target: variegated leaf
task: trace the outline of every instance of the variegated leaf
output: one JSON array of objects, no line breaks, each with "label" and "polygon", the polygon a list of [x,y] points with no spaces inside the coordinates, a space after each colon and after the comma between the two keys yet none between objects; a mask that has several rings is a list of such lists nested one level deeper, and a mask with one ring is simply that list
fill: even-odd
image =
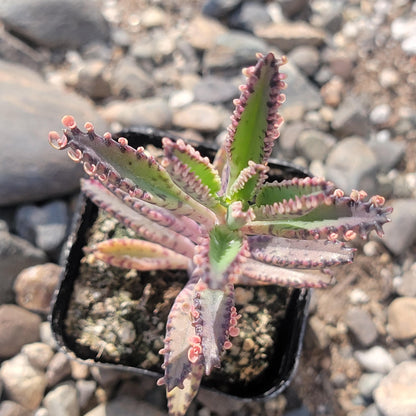
[{"label": "variegated leaf", "polygon": [[95,258],[103,261],[108,264],[122,268],[133,269],[144,271],[171,269],[169,270],[180,269],[188,269],[190,261],[189,258],[159,245],[143,240],[128,238],[115,238],[103,241],[85,249],[88,252],[93,254]]},{"label": "variegated leaf", "polygon": [[300,288],[323,288],[335,284],[335,280],[328,269],[320,270],[301,270],[278,267],[260,262],[249,258],[242,266],[242,273],[237,283],[243,284],[254,285],[258,282],[260,284],[269,284]]},{"label": "variegated leaf", "polygon": [[352,262],[353,258],[354,249],[345,246],[344,243],[334,241],[322,240],[304,240],[290,239],[265,235],[248,236],[250,254],[253,259],[268,264],[283,267],[307,269],[314,268],[324,268]]},{"label": "variegated leaf", "polygon": [[[159,244],[191,258],[194,253],[195,244],[188,238],[180,233],[162,226],[154,221],[154,217],[163,217],[165,221],[159,220],[159,222],[171,224],[176,224],[174,215],[167,211],[163,212],[162,209],[156,210],[150,205],[150,208],[146,210],[144,206],[139,202],[137,206],[133,206],[135,210],[125,203],[126,194],[119,190],[115,191],[118,196],[108,191],[99,181],[92,179],[81,181],[81,186],[83,191],[96,205],[110,214],[126,226],[134,231],[141,237],[152,242]],[[195,239],[199,238],[195,235]]]},{"label": "variegated leaf", "polygon": [[228,154],[229,176],[227,180],[227,194],[242,170],[248,166],[248,162],[252,161],[257,164],[262,164],[266,163],[270,155],[275,140],[278,136],[278,128],[282,121],[276,110],[285,98],[281,93],[281,89],[285,88],[284,76],[279,73],[279,67],[286,61],[277,59],[271,52],[265,56],[259,54],[257,64],[252,67],[246,68],[243,72],[247,77],[246,85],[241,87],[242,92],[240,98],[234,101],[235,107],[225,144],[225,148]]}]

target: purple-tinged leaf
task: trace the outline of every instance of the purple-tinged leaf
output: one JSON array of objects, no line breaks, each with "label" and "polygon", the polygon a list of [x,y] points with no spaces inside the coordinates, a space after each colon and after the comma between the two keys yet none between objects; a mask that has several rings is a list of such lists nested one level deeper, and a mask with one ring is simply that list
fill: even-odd
[{"label": "purple-tinged leaf", "polygon": [[324,268],[352,262],[353,258],[354,249],[345,246],[344,243],[325,240],[304,240],[290,239],[265,235],[258,236],[248,236],[250,254],[253,259],[265,263],[276,266],[283,267],[306,269],[317,268]]},{"label": "purple-tinged leaf", "polygon": [[116,238],[103,241],[85,249],[89,253],[93,254],[95,258],[103,261],[108,264],[123,268],[134,269],[143,271],[173,269],[188,269],[190,262],[189,258],[156,244],[143,240],[128,238]]},{"label": "purple-tinged leaf", "polygon": [[198,392],[202,377],[204,373],[204,366],[200,364],[193,364],[191,367],[191,371],[187,378],[183,381],[183,389],[176,387],[170,391],[167,392],[167,397],[169,413],[169,416],[184,416],[190,404]]},{"label": "purple-tinged leaf", "polygon": [[202,157],[191,145],[187,145],[181,140],[174,142],[167,138],[163,138],[163,145],[165,153],[164,165],[174,181],[181,189],[202,204],[210,208],[220,208],[217,193],[221,187],[220,176],[207,157]]},{"label": "purple-tinged leaf", "polygon": [[214,367],[220,367],[220,356],[224,347],[224,343],[229,339],[229,333],[231,314],[231,309],[234,305],[234,289],[232,285],[227,285],[224,290],[218,290],[206,289],[197,291],[194,300],[194,305],[197,316],[194,323],[196,336],[201,337],[202,351],[205,367],[205,372],[208,376]]},{"label": "purple-tinged leaf", "polygon": [[242,273],[238,281],[239,284],[246,284],[250,285],[261,284],[269,284],[300,288],[324,288],[335,284],[335,280],[328,269],[320,270],[302,270],[283,268],[263,263],[249,258],[245,263],[242,264]]},{"label": "purple-tinged leaf", "polygon": [[380,201],[381,197],[376,196],[371,198],[369,202],[362,202],[361,200],[350,197],[339,197],[333,196],[331,205],[322,205],[303,216],[279,219],[281,218],[277,214],[274,220],[264,221],[253,221],[246,224],[240,230],[246,234],[259,234],[272,235],[281,237],[306,239],[311,238],[317,239],[342,240],[349,241],[353,239],[358,235],[362,238],[365,239],[370,231],[375,230],[380,237],[383,233],[381,226],[390,220],[386,217],[392,210],[389,208],[382,208],[381,204],[375,201]]},{"label": "purple-tinged leaf", "polygon": [[265,56],[258,54],[258,60],[256,65],[245,69],[243,73],[247,76],[246,84],[241,87],[241,97],[234,101],[235,107],[225,144],[225,148],[228,154],[229,176],[226,181],[228,191],[243,169],[247,168],[249,160],[259,164],[265,164],[270,156],[274,142],[279,135],[278,128],[283,120],[276,111],[285,98],[281,91],[285,87],[284,76],[279,73],[279,66],[285,63],[285,59],[279,60],[270,52]]},{"label": "purple-tinged leaf", "polygon": [[72,116],[65,116],[62,120],[65,127],[64,136],[61,140],[56,132],[50,132],[49,139],[52,146],[58,149],[68,149],[69,156],[74,160],[82,163],[87,174],[98,179],[104,183],[108,182],[131,194],[135,197],[159,206],[190,217],[208,226],[215,222],[215,217],[212,212],[202,205],[198,203],[176,186],[164,168],[142,147],[135,149],[128,145],[127,139],[119,138],[117,142],[112,138],[110,133],[105,133],[103,137],[96,134],[91,123],[85,123],[87,133],[81,132]]},{"label": "purple-tinged leaf", "polygon": [[192,342],[195,336],[195,329],[192,324],[194,319],[192,315],[194,311],[193,305],[195,294],[195,279],[188,282],[176,298],[168,317],[166,328],[165,347],[159,352],[164,355],[164,366],[165,372],[164,376],[159,382],[159,384],[165,384],[168,392],[172,390],[176,387],[183,388],[185,379],[192,373],[192,366],[203,364],[202,357],[195,354],[191,357],[193,362],[188,359],[192,348]]},{"label": "purple-tinged leaf", "polygon": [[[83,192],[99,207],[107,212],[127,227],[130,228],[143,238],[173,250],[188,257],[192,258],[195,245],[186,236],[179,233],[157,224],[152,218],[157,214],[163,217],[164,212],[160,208],[157,212],[151,209],[147,210],[141,208],[134,211],[131,207],[126,204],[119,198],[123,195],[118,192],[119,196],[115,195],[108,190],[97,180],[90,179],[88,180],[82,180],[81,184]],[[173,222],[172,214],[166,211],[166,221]],[[137,204],[141,207],[140,203]]]}]

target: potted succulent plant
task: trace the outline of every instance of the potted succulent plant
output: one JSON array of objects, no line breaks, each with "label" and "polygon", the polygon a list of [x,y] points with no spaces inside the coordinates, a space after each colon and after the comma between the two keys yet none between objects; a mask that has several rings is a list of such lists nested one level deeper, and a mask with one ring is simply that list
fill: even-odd
[{"label": "potted succulent plant", "polygon": [[82,163],[90,179],[82,181],[82,189],[90,200],[135,232],[137,237],[118,237],[96,242],[86,248],[87,258],[120,268],[142,271],[183,270],[186,276],[185,286],[177,294],[167,319],[164,343],[160,351],[164,358],[164,373],[157,383],[166,387],[170,415],[184,415],[197,392],[202,378],[221,365],[221,354],[233,346],[231,339],[239,335],[240,311],[236,309],[237,287],[241,285],[263,287],[324,288],[334,284],[334,276],[329,267],[353,261],[353,250],[344,244],[358,236],[365,238],[372,229],[381,234],[390,209],[383,208],[384,200],[380,195],[367,198],[365,191],[354,191],[348,196],[323,178],[307,177],[271,182],[267,180],[270,169],[268,162],[282,120],[277,111],[283,101],[284,77],[278,69],[286,61],[270,53],[264,56],[259,53],[256,65],[242,70],[248,81],[241,88],[241,97],[234,101],[235,108],[225,142],[212,162],[182,140],[174,141],[166,137],[162,140],[163,156],[160,161],[141,146],[133,148],[123,136],[114,141],[109,133],[97,136],[91,123],[85,123],[86,133],[80,130],[71,116],[63,117],[64,136],[50,131],[49,141],[56,149],[67,149],[71,158]]}]

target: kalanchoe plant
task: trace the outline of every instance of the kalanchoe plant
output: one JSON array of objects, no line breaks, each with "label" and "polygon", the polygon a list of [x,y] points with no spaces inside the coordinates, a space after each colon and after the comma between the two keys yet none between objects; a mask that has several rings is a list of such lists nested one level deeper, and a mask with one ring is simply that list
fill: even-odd
[{"label": "kalanchoe plant", "polygon": [[285,98],[281,91],[285,88],[284,76],[278,69],[286,61],[270,53],[265,56],[259,54],[257,64],[242,71],[248,80],[241,88],[241,97],[234,101],[235,109],[225,142],[212,163],[193,148],[180,140],[163,139],[164,158],[159,162],[142,147],[133,150],[124,137],[114,141],[110,134],[97,135],[91,123],[85,123],[86,132],[80,131],[71,115],[62,119],[65,129],[62,137],[56,132],[50,132],[49,141],[56,149],[67,149],[71,158],[82,163],[91,179],[82,181],[82,189],[93,202],[136,232],[142,239],[117,238],[104,241],[86,249],[98,259],[115,266],[140,270],[187,269],[190,279],[177,297],[168,318],[164,348],[160,352],[164,357],[164,375],[157,383],[166,387],[170,415],[183,415],[197,392],[202,376],[220,365],[221,352],[231,347],[230,337],[237,336],[239,315],[234,305],[234,288],[235,284],[254,285],[274,285],[323,288],[335,283],[329,267],[353,261],[353,250],[343,243],[358,236],[365,238],[372,229],[380,235],[390,209],[383,207],[384,199],[378,195],[367,199],[365,191],[354,191],[348,196],[327,181],[316,177],[267,182],[268,162],[282,119],[276,111]]}]

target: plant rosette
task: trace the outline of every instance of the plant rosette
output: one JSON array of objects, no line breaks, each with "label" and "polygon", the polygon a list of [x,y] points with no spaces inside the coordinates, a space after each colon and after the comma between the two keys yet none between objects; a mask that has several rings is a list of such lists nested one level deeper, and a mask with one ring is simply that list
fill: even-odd
[{"label": "plant rosette", "polygon": [[[295,288],[327,288],[335,283],[332,267],[353,261],[354,250],[345,243],[358,237],[365,238],[372,229],[382,236],[382,225],[388,221],[389,208],[384,208],[384,198],[378,195],[368,198],[366,192],[354,190],[348,197],[330,182],[318,177],[295,178],[279,181],[269,181],[269,160],[282,121],[277,109],[284,101],[285,76],[278,70],[287,60],[270,54],[258,54],[256,65],[242,70],[247,79],[241,90],[241,96],[234,101],[235,108],[225,142],[212,161],[183,140],[162,139],[163,156],[152,156],[142,145],[134,148],[124,136],[114,140],[109,132],[99,137],[90,122],[85,124],[86,132],[81,131],[72,116],[63,117],[64,135],[50,131],[49,142],[57,149],[66,149],[74,161],[81,162],[90,179],[82,181],[82,190],[95,204],[137,235],[114,237],[86,246],[86,258],[120,268],[145,272],[183,270],[187,277],[185,285],[176,295],[167,317],[165,338],[159,352],[163,357],[163,375],[156,384],[165,386],[170,415],[184,415],[199,388],[203,375],[210,376],[215,368],[220,368],[224,351],[233,349],[233,340],[240,335],[242,317],[237,305],[239,286],[254,286],[266,292],[265,287],[273,286]],[[112,308],[124,310],[122,302]]]}]

